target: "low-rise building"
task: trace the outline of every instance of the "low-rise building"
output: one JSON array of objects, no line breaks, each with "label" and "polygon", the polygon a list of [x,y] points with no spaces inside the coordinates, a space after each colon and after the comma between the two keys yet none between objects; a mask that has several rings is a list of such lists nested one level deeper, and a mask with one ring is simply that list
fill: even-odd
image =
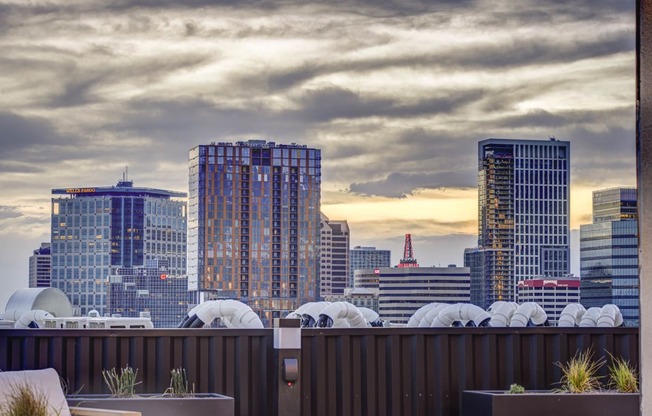
[{"label": "low-rise building", "polygon": [[544,279],[532,279],[519,281],[517,288],[517,303],[534,302],[540,305],[546,313],[551,326],[556,326],[558,320],[563,310],[569,303],[580,303],[580,279],[555,279],[548,278]]},{"label": "low-rise building", "polygon": [[432,302],[449,303],[468,303],[470,299],[470,272],[468,267],[391,267],[356,270],[355,275],[355,289],[366,289],[378,292],[378,311],[380,318],[393,324],[406,324],[410,317],[421,307]]}]

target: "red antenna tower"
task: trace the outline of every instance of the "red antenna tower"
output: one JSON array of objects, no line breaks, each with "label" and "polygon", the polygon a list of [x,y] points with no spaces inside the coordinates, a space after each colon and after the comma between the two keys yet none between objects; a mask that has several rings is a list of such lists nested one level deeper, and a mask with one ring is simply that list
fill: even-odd
[{"label": "red antenna tower", "polygon": [[411,239],[411,234],[405,234],[405,241],[403,257],[400,261],[398,266],[399,268],[408,267],[419,267],[417,260],[413,256],[413,251]]}]

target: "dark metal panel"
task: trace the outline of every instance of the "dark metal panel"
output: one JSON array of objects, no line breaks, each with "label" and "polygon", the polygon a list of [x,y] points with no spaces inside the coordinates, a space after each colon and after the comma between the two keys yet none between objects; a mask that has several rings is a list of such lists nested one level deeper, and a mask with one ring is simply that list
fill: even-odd
[{"label": "dark metal panel", "polygon": [[[560,371],[553,363],[567,361],[577,351],[592,347],[598,356],[609,351],[638,365],[639,337],[637,329],[625,328],[606,329],[588,328],[498,328],[394,329],[378,328],[364,331],[336,329],[303,331],[302,372],[302,410],[304,416],[337,414],[400,415],[456,415],[459,411],[461,391],[470,388],[505,389],[513,382],[524,384],[527,389],[548,388],[560,379]],[[239,414],[275,415],[272,405],[274,378],[272,335],[270,330],[206,330],[6,330],[0,331],[0,360],[4,371],[52,366],[77,389],[83,385],[85,393],[107,392],[101,377],[101,369],[120,368],[127,364],[140,370],[148,391],[153,386],[157,392],[168,385],[170,369],[181,366],[197,381],[197,391],[211,391],[234,396]]]},{"label": "dark metal panel", "polygon": [[377,337],[365,334],[364,339],[364,343],[361,345],[363,349],[361,352],[361,361],[363,364],[363,370],[362,379],[365,381],[362,389],[362,414],[365,415],[379,414],[378,386],[378,354],[376,341]]},{"label": "dark metal panel", "polygon": [[238,365],[235,375],[235,381],[236,391],[239,391],[239,395],[238,400],[240,404],[240,414],[250,414],[250,404],[252,396],[251,397],[250,387],[252,383],[250,367],[250,357],[248,353],[250,350],[249,337],[243,337],[234,337],[235,347],[235,360],[238,364]]},{"label": "dark metal panel", "polygon": [[[227,360],[224,362],[223,369],[225,377],[225,394],[234,397],[236,385],[235,381],[236,377],[237,365],[235,358],[236,354],[235,338],[231,337],[225,337],[224,342],[224,353]],[[239,400],[236,400],[235,407],[238,414],[240,406]]]},{"label": "dark metal panel", "polygon": [[[338,351],[340,354],[340,359],[338,360],[336,380],[342,381],[339,383],[335,383],[339,391],[341,406],[339,414],[343,416],[351,416],[352,408],[352,390],[354,387],[353,376],[354,370],[352,367],[351,347],[350,346],[352,338],[356,335],[354,335],[347,337],[337,337]],[[350,388],[343,388],[345,384]]]},{"label": "dark metal panel", "polygon": [[436,343],[440,341],[441,336],[423,336],[424,350],[424,356],[423,367],[425,372],[426,382],[426,405],[425,414],[431,415],[435,414],[440,413],[441,402],[440,397],[442,397],[442,385],[441,378],[437,377],[442,373],[439,371],[440,363],[437,359],[437,355],[436,351],[437,347]]},{"label": "dark metal panel", "polygon": [[[185,370],[188,372],[188,379],[195,383],[195,390],[199,384],[199,386],[204,386],[205,390],[209,384],[209,369],[206,362],[213,353],[210,349],[210,337],[198,337],[197,344],[197,349],[195,361],[197,363],[195,371],[191,373],[189,370]],[[175,363],[174,368],[180,367]]]},{"label": "dark metal panel", "polygon": [[451,381],[452,377],[452,360],[450,359],[451,349],[451,335],[444,333],[437,335],[433,335],[439,338],[438,347],[436,351],[436,360],[439,364],[437,366],[440,370],[439,382],[441,386],[441,394],[434,399],[440,404],[437,415],[447,415],[451,414],[450,396],[452,389],[452,385]]},{"label": "dark metal panel", "polygon": [[318,360],[316,359],[318,338],[312,337],[307,337],[303,336],[301,345],[302,349],[301,354],[301,387],[302,391],[301,406],[301,415],[311,415],[316,414],[317,393],[318,389],[316,382],[318,370]]},{"label": "dark metal panel", "polygon": [[362,406],[363,402],[362,398],[364,390],[364,384],[366,381],[364,375],[366,371],[365,366],[364,355],[366,342],[366,338],[363,336],[353,336],[351,339],[351,357],[349,361],[349,364],[351,368],[351,409],[350,414],[357,416],[360,416],[365,414]]},{"label": "dark metal panel", "polygon": [[415,410],[417,414],[422,415],[428,414],[428,389],[431,387],[428,385],[427,374],[427,367],[424,365],[427,361],[425,336],[421,334],[412,337],[414,341],[414,357],[413,361],[415,393]]},{"label": "dark metal panel", "polygon": [[[102,375],[103,363],[103,338],[89,336],[89,361],[88,365],[89,373],[89,377],[83,380],[75,381],[74,384],[74,391],[78,391],[80,390],[85,393],[98,392],[102,391],[103,379]],[[53,350],[51,345],[49,350]]]}]

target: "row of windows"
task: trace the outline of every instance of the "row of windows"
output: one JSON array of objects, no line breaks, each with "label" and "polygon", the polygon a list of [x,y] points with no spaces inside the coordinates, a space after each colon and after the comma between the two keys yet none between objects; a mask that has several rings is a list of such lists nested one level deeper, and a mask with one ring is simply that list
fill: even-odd
[{"label": "row of windows", "polygon": [[[516,185],[517,193],[521,184],[526,185],[526,189],[529,188],[533,190],[542,185],[560,185],[564,186],[568,184],[567,177],[568,179],[567,170],[563,169],[558,171],[553,170],[515,169],[514,182]],[[567,192],[559,193],[559,199]]]},{"label": "row of windows", "polygon": [[538,159],[543,158],[549,158],[566,159],[568,156],[568,144],[552,141],[545,144],[527,144],[521,143],[512,145],[514,150],[514,154],[519,158],[534,158]]},{"label": "row of windows", "polygon": [[[225,145],[202,145],[197,148],[197,155],[202,156],[239,156],[237,155],[246,156],[263,157],[267,158],[271,157],[278,158],[282,157],[287,158],[300,158],[321,159],[321,149],[296,148],[290,147],[275,147],[271,142],[267,147],[253,147],[249,146],[245,143],[242,145],[236,144],[235,146],[231,144]],[[194,155],[191,152],[191,157]]]}]

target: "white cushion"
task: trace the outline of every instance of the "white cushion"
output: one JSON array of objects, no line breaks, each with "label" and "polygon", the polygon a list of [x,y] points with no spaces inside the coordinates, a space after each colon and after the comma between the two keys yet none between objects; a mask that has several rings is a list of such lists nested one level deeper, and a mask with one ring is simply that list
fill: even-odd
[{"label": "white cushion", "polygon": [[3,406],[10,398],[16,387],[22,384],[29,386],[34,392],[47,398],[50,406],[50,416],[70,416],[70,412],[64,395],[62,390],[58,373],[52,367],[47,369],[37,370],[13,371],[0,372],[0,406]]}]

